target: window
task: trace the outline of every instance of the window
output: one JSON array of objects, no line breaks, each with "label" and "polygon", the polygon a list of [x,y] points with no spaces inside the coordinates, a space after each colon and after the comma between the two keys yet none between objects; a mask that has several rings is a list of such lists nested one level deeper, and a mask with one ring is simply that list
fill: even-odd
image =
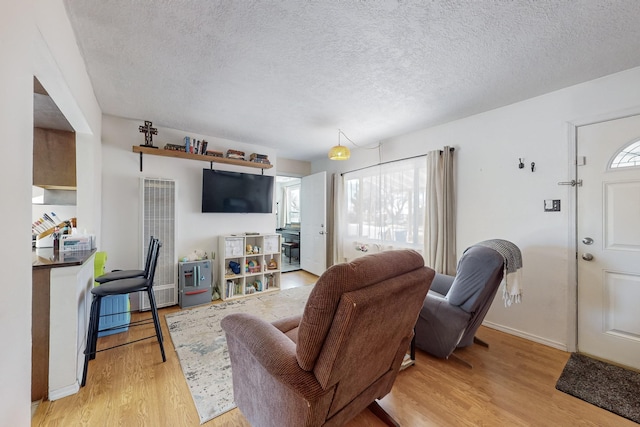
[{"label": "window", "polygon": [[293,186],[286,187],[286,198],[287,202],[286,209],[287,210],[286,214],[288,219],[287,223],[300,223],[300,185],[295,185]]},{"label": "window", "polygon": [[635,167],[640,166],[640,140],[631,143],[626,146],[621,150],[618,153],[611,162],[610,167],[611,169],[620,168],[631,167]]},{"label": "window", "polygon": [[285,228],[293,225],[299,227],[300,219],[300,201],[301,179],[296,177],[276,176],[276,228]]},{"label": "window", "polygon": [[426,180],[426,163],[425,156],[372,167],[344,174],[344,215],[347,225],[344,241],[345,246],[355,246],[356,250],[367,252],[371,245],[384,248],[395,247],[408,247],[422,251],[424,239],[425,194]]}]

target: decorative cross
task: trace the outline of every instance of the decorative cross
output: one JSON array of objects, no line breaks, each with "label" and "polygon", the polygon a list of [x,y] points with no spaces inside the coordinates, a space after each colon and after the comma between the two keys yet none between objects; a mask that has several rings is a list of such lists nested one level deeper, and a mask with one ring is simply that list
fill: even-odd
[{"label": "decorative cross", "polygon": [[139,126],[139,132],[145,133],[145,144],[141,146],[156,148],[158,147],[153,146],[152,137],[153,135],[157,135],[157,128],[153,128],[152,126],[152,122],[150,121],[144,121],[145,125],[143,126]]}]

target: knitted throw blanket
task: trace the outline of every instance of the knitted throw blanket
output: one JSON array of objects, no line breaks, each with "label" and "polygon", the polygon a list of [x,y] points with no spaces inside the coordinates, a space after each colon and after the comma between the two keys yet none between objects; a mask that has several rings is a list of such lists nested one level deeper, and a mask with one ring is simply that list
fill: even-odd
[{"label": "knitted throw blanket", "polygon": [[[520,303],[522,296],[522,288],[520,284],[519,270],[523,267],[522,258],[520,249],[514,243],[501,239],[490,239],[476,244],[479,246],[484,246],[495,250],[503,256],[504,260],[504,269],[503,280],[504,284],[503,293],[503,299],[506,307],[510,306],[514,303]],[[508,277],[511,273],[513,277]]]}]

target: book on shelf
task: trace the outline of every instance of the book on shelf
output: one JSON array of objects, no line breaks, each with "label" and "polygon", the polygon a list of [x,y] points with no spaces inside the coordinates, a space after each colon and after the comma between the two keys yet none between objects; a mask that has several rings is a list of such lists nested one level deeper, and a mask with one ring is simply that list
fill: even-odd
[{"label": "book on shelf", "polygon": [[230,149],[228,149],[227,152],[226,157],[228,158],[241,160],[245,160],[245,153],[242,151]]},{"label": "book on shelf", "polygon": [[240,283],[235,282],[229,279],[226,283],[226,297],[229,298],[233,297],[237,295],[242,295],[242,292]]},{"label": "book on shelf", "polygon": [[[193,154],[206,154],[208,142],[205,140],[198,140],[194,138],[190,138],[188,135],[183,138],[183,144],[180,150],[176,149],[176,151],[182,151]],[[167,144],[173,147],[178,147],[177,145],[173,144]]]},{"label": "book on shelf", "polygon": [[267,164],[271,164],[269,160],[267,155],[256,153],[252,153],[249,160],[252,162],[256,163]]},{"label": "book on shelf", "polygon": [[180,151],[184,152],[185,151],[185,147],[182,145],[166,143],[164,147],[165,150],[176,151]]},{"label": "book on shelf", "polygon": [[267,159],[256,158],[254,159],[249,160],[254,163],[267,164],[271,164],[269,160]]},{"label": "book on shelf", "polygon": [[[194,154],[204,155],[213,157],[234,159],[246,161],[245,154],[243,151],[235,150],[231,149],[227,150],[226,155],[224,152],[212,149],[208,149],[208,141],[204,140],[198,140],[185,136],[182,144],[174,144],[168,143],[163,146],[164,150],[184,152]],[[271,164],[266,155],[252,153],[249,161],[256,163],[267,164]]]}]

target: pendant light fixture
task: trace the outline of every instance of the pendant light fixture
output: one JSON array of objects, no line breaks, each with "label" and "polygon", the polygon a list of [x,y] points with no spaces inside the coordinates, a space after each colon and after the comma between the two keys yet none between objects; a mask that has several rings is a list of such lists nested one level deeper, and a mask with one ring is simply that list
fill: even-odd
[{"label": "pendant light fixture", "polygon": [[[338,145],[332,147],[328,154],[328,158],[332,160],[346,160],[350,158],[350,151],[348,147],[341,145],[341,138],[342,132],[339,128],[338,133]],[[346,139],[346,134],[345,137]]]}]

